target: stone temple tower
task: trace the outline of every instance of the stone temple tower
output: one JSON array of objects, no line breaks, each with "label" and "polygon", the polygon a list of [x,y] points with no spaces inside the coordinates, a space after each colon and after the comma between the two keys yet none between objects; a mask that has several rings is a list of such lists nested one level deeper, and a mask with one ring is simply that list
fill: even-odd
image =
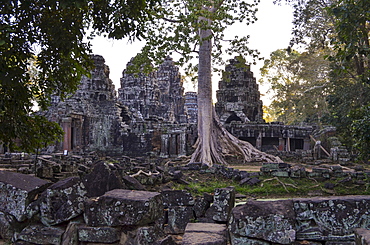
[{"label": "stone temple tower", "polygon": [[[123,105],[127,106],[136,118],[139,121],[151,119],[164,120],[165,122],[176,123],[182,123],[186,122],[186,116],[184,108],[185,99],[183,93],[184,91],[182,78],[178,68],[170,57],[166,57],[162,64],[158,68],[157,70],[149,74],[140,73],[136,74],[127,73],[125,69],[123,72],[123,76],[121,79],[121,88],[117,89],[119,94],[118,99]],[[131,65],[129,62],[127,66]]]},{"label": "stone temple tower", "polygon": [[220,118],[222,123],[229,123],[233,121],[250,122],[263,122],[262,102],[260,99],[260,95],[256,81],[256,79],[251,71],[249,66],[236,57],[233,59],[229,60],[229,64],[225,68],[223,79],[219,83],[219,89],[216,94],[217,98],[217,102],[215,105],[216,112]]}]

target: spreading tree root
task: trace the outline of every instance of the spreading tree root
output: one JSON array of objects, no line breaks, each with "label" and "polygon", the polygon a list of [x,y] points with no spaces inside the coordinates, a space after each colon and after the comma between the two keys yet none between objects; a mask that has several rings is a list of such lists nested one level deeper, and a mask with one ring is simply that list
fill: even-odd
[{"label": "spreading tree root", "polygon": [[208,158],[201,155],[205,153],[202,150],[202,140],[199,136],[195,145],[196,149],[194,152],[190,161],[193,162],[201,162],[210,166],[211,166],[215,163],[219,164],[228,165],[224,157],[232,155],[244,160],[242,163],[255,162],[283,162],[279,157],[268,154],[256,149],[253,145],[248,142],[240,140],[227,131],[222,125],[216,114],[214,110],[213,115],[213,120],[210,151],[212,162],[208,163],[202,160]]},{"label": "spreading tree root", "polygon": [[280,179],[276,177],[272,178],[263,180],[261,186],[262,187],[264,182],[275,180],[279,182],[284,188],[287,193],[289,193],[289,191],[286,186],[288,186],[292,187],[296,189],[298,189],[298,187],[292,184],[282,182],[281,180],[280,182]]}]

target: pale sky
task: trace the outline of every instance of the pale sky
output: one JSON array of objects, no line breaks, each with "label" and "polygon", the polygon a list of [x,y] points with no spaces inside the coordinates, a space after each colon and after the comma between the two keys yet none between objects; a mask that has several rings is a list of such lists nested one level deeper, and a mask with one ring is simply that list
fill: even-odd
[{"label": "pale sky", "polygon": [[[286,5],[279,6],[272,4],[273,0],[262,0],[258,7],[257,18],[259,19],[253,24],[247,25],[240,24],[228,30],[227,34],[235,36],[250,35],[250,48],[254,49],[258,49],[262,57],[268,58],[271,52],[288,47],[291,34],[293,15],[291,7]],[[143,43],[137,42],[130,44],[125,40],[111,40],[101,37],[97,37],[91,41],[94,54],[102,55],[110,69],[110,77],[115,85],[116,91],[120,86],[120,80],[122,73],[130,59],[138,53],[143,45]],[[262,60],[255,65],[251,65],[251,69],[258,81],[260,74],[259,70],[263,64]],[[213,90],[216,91],[218,85],[219,77],[213,76]],[[262,96],[261,98],[265,105],[269,104],[269,98]],[[193,90],[193,87],[189,84],[185,84],[185,91]],[[261,94],[265,93],[267,88],[260,87]],[[226,60],[232,57],[225,57]]]}]

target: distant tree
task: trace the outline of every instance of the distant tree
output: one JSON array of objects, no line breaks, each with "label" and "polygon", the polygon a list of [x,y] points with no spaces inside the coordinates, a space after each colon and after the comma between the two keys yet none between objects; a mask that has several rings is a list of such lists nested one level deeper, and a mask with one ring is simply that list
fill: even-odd
[{"label": "distant tree", "polygon": [[337,131],[349,148],[360,145],[365,145],[369,144],[367,137],[360,137],[353,125],[357,125],[360,120],[357,115],[364,115],[363,120],[367,117],[362,113],[358,113],[358,111],[367,111],[367,107],[370,101],[370,47],[369,43],[370,27],[370,0],[287,0],[295,9],[295,15],[293,33],[295,37],[292,41],[292,44],[304,44],[309,50],[322,49],[326,49],[327,53],[327,57],[330,62],[330,72],[328,76],[331,84],[332,90],[330,94],[327,98],[329,112],[326,117],[326,121],[337,127]]},{"label": "distant tree", "polygon": [[271,53],[270,58],[265,61],[264,65],[261,69],[261,78],[259,82],[263,84],[267,84],[271,86],[269,91],[273,94],[273,100],[270,106],[270,111],[273,111],[277,120],[289,124],[293,124],[302,122],[321,123],[321,119],[327,112],[326,96],[329,92],[330,84],[326,76],[329,71],[329,62],[322,57],[324,56],[317,53],[306,52],[300,53],[294,50],[288,50],[280,49]]},{"label": "distant tree", "polygon": [[[146,27],[145,23],[151,18],[151,8],[160,0],[114,0],[110,1],[94,0],[79,0],[73,1],[51,0],[10,0],[0,2],[0,141],[6,144],[11,148],[17,148],[30,151],[61,137],[62,132],[57,124],[48,122],[45,118],[32,115],[36,106],[42,109],[46,109],[49,103],[51,94],[58,94],[63,98],[76,89],[82,75],[87,75],[93,64],[90,59],[90,47],[88,42],[84,41],[84,37],[88,28],[95,34],[102,34],[114,38],[122,38],[127,37],[131,40],[142,37]],[[20,144],[14,144],[16,138]]]},{"label": "distant tree", "polygon": [[[192,157],[191,161],[201,162],[210,166],[214,163],[227,164],[224,156],[235,156],[247,162],[254,161],[280,161],[280,159],[259,151],[247,142],[240,141],[224,129],[216,116],[212,103],[212,62],[220,62],[223,54],[251,55],[257,57],[258,53],[247,48],[248,36],[242,34],[226,41],[224,32],[227,27],[237,22],[253,23],[256,19],[255,17],[257,0],[252,3],[239,0],[167,0],[156,10],[156,17],[148,27],[146,38],[147,43],[143,48],[141,54],[136,57],[136,62],[141,65],[146,62],[150,63],[174,52],[180,54],[179,65],[187,64],[189,74],[195,69],[198,73],[198,136],[197,147]],[[192,58],[198,58],[197,66],[192,64]]]}]

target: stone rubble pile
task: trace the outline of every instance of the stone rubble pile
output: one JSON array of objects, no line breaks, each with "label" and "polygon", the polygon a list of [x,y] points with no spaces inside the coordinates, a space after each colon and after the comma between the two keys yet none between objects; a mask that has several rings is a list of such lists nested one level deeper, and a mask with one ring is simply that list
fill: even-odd
[{"label": "stone rubble pile", "polygon": [[[178,244],[329,244],[368,244],[370,224],[370,196],[354,196],[315,198],[295,198],[287,200],[265,201],[250,200],[243,204],[235,206],[235,192],[233,187],[215,189],[214,195],[206,194],[194,197],[184,190],[163,190],[159,192],[128,189],[125,183],[133,184],[135,180],[125,181],[120,178],[119,171],[110,164],[100,161],[93,166],[97,169],[90,172],[91,176],[66,178],[55,183],[28,175],[0,170],[0,237],[16,244],[159,244],[165,245]],[[99,184],[94,192],[86,187]],[[182,236],[182,240],[175,239],[176,235]],[[110,175],[106,176],[107,171],[111,171]],[[92,175],[97,177],[92,181]]]}]

